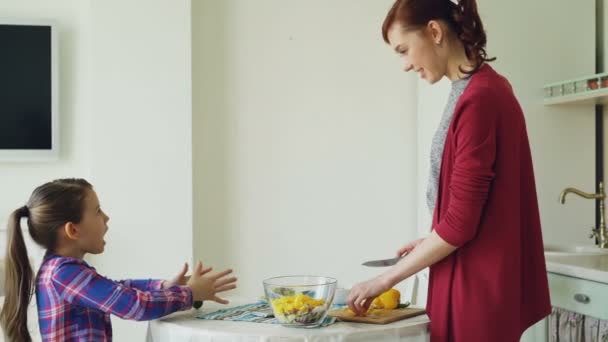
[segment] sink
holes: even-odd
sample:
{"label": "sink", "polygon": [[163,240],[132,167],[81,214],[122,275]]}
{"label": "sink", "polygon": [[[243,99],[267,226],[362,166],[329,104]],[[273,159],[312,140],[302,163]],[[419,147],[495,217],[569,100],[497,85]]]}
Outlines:
{"label": "sink", "polygon": [[544,251],[546,256],[553,255],[608,255],[608,249],[604,249],[594,246],[576,246],[560,245],[546,244],[544,247]]}
{"label": "sink", "polygon": [[608,254],[603,254],[593,255],[587,254],[589,255],[560,255],[552,256],[548,257],[548,260],[554,262],[560,262],[566,264],[592,269],[602,270],[608,272]]}
{"label": "sink", "polygon": [[546,261],[547,271],[551,273],[555,273],[577,278],[594,281],[599,283],[608,284],[608,254],[577,254],[558,253],[554,254],[546,254]]}

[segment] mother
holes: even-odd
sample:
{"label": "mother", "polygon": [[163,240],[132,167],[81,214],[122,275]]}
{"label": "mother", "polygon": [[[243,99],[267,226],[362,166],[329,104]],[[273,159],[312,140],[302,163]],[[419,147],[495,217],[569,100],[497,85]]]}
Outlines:
{"label": "mother", "polygon": [[408,256],[381,275],[353,287],[348,299],[349,307],[360,315],[366,311],[374,297],[430,265],[427,309],[431,322],[431,341],[482,342],[518,341],[526,329],[550,313],[550,304],[533,168],[524,115],[508,81],[489,66],[490,59],[485,52],[486,35],[474,0],[397,0],[388,13],[382,28],[384,40],[403,58],[405,72],[413,70],[432,85],[444,77],[451,79],[452,87],[446,108],[432,143],[431,170],[427,195],[427,204],[433,217],[431,231],[427,237],[407,244],[397,252]]}

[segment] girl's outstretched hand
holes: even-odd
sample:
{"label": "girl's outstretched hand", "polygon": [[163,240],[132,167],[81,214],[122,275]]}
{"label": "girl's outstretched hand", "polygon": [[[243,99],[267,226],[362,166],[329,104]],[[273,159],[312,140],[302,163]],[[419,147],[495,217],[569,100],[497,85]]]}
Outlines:
{"label": "girl's outstretched hand", "polygon": [[[186,275],[188,271],[188,263],[184,263],[184,264],[178,274],[174,277],[172,279],[163,281],[162,286],[163,290],[169,288],[173,286],[185,286],[189,280],[190,276],[186,276]],[[202,271],[201,275],[203,275],[209,272],[213,269],[210,267],[207,268],[203,268]]]}
{"label": "girl's outstretched hand", "polygon": [[236,288],[237,277],[232,277],[228,278],[227,276],[232,273],[231,269],[209,274],[209,271],[205,272],[202,264],[199,260],[191,277],[187,281],[186,286],[190,287],[192,291],[193,301],[200,301],[211,300],[223,304],[227,304],[230,302],[222,298],[218,297],[219,293],[225,292]]}

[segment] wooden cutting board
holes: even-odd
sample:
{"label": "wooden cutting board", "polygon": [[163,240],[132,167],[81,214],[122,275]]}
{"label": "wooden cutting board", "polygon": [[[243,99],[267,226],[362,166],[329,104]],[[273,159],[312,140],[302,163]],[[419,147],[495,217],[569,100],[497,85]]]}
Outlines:
{"label": "wooden cutting board", "polygon": [[376,310],[368,316],[357,316],[349,310],[336,310],[329,312],[329,316],[338,318],[343,321],[376,324],[386,324],[420,315],[425,314],[425,309],[421,308],[403,308],[405,309],[385,310]]}

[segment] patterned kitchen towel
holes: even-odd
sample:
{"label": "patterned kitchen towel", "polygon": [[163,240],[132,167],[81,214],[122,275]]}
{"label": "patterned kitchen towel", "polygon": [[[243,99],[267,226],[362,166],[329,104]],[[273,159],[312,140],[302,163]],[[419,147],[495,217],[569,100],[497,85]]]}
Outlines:
{"label": "patterned kitchen towel", "polygon": [[[271,310],[269,305],[266,301],[261,301],[256,303],[239,306],[231,308],[223,309],[208,313],[204,313],[197,316],[200,319],[216,320],[239,321],[258,323],[281,324],[273,317],[261,317],[253,313],[256,312],[266,310]],[[336,323],[336,318],[332,317],[326,317],[320,326],[323,327]]]}

